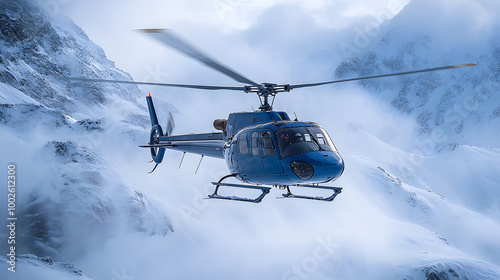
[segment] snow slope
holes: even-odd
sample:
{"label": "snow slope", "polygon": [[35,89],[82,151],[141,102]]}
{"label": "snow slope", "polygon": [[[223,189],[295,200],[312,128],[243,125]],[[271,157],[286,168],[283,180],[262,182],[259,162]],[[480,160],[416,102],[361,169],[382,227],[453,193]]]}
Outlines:
{"label": "snow slope", "polygon": [[[48,257],[40,258],[32,254],[20,255],[16,266],[15,279],[26,279],[49,280],[55,279],[68,280],[77,280],[92,279],[84,275],[80,269],[74,267],[74,265],[69,263],[54,262],[52,258]],[[7,270],[7,260],[3,255],[0,258],[2,260],[0,266],[3,272]],[[12,278],[12,275],[8,276]]]}
{"label": "snow slope", "polygon": [[7,84],[1,83],[0,84],[0,103],[3,104],[22,104],[24,103],[40,105],[37,101],[12,87]]}

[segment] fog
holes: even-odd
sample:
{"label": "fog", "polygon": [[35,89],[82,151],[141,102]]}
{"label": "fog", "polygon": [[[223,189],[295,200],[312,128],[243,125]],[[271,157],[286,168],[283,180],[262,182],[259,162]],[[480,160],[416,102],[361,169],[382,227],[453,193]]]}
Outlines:
{"label": "fog", "polygon": [[[175,231],[164,236],[150,236],[140,233],[121,233],[90,246],[87,253],[74,260],[86,275],[99,279],[213,279],[356,279],[391,276],[398,265],[407,265],[411,259],[430,260],[448,257],[465,258],[470,257],[460,249],[467,249],[489,261],[499,256],[495,252],[484,253],[485,249],[469,249],[475,245],[468,237],[485,236],[484,246],[495,237],[470,230],[465,234],[452,234],[457,227],[446,228],[431,224],[428,229],[410,221],[435,217],[437,210],[418,209],[406,216],[405,208],[392,205],[389,197],[380,198],[388,193],[385,177],[373,171],[382,166],[396,171],[399,164],[407,168],[412,166],[407,157],[415,148],[415,119],[396,113],[391,106],[353,83],[298,90],[278,94],[273,108],[286,111],[300,120],[317,122],[328,131],[346,163],[346,172],[335,184],[345,189],[333,203],[273,198],[282,195],[276,188],[259,204],[202,199],[212,191],[212,182],[229,173],[224,161],[205,157],[195,175],[200,156],[187,154],[179,170],[182,153],[167,151],[163,162],[153,174],[147,174],[153,168],[148,151],[136,147],[147,142],[149,131],[144,131],[143,143],[137,143],[137,139],[124,139],[117,143],[115,135],[105,135],[98,148],[125,181],[147,195],[172,221]],[[70,16],[98,45],[102,46],[109,58],[139,81],[217,85],[238,85],[234,81],[165,47],[134,30],[144,28],[172,28],[178,34],[225,64],[257,82],[302,83],[332,80],[335,68],[346,56],[340,47],[342,43],[354,44],[356,31],[374,23],[384,25],[383,20],[392,18],[409,1],[265,1],[253,0],[189,1],[88,1],[70,0],[47,8],[58,16]],[[145,86],[142,91],[173,105],[177,133],[211,132],[213,119],[226,118],[230,112],[255,110],[259,105],[257,96],[236,92],[214,92]],[[497,224],[486,218],[477,220],[477,228],[484,226],[494,233],[499,232]],[[441,229],[448,234],[453,247],[440,242],[439,236],[430,229]],[[447,219],[468,212],[460,207],[441,215]],[[449,4],[450,9],[469,9],[461,4]],[[421,183],[407,193],[425,189],[425,183]],[[428,178],[431,182],[440,175],[431,173]],[[8,155],[13,156],[17,150],[11,150]],[[406,191],[399,198],[406,200]],[[18,140],[6,139],[11,144]],[[427,8],[425,0],[421,9]]]}

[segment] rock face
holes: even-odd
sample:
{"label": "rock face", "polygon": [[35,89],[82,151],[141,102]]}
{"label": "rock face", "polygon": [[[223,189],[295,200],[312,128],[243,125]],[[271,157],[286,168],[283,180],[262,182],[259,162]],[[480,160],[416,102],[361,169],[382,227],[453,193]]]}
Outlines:
{"label": "rock face", "polygon": [[[420,133],[430,135],[437,130],[439,134],[454,135],[447,142],[486,145],[494,145],[494,142],[477,136],[481,132],[478,127],[491,126],[498,138],[500,123],[500,54],[500,23],[496,22],[483,26],[479,15],[468,15],[459,19],[447,10],[443,1],[434,2],[425,0],[411,1],[399,14],[377,31],[382,34],[379,41],[356,56],[346,59],[337,68],[334,75],[338,78],[346,78],[400,72],[466,63],[477,63],[476,67],[424,73],[391,78],[385,78],[360,81],[361,85],[388,102],[402,114],[415,116],[418,121]],[[482,2],[477,9],[495,10],[497,4]],[[457,35],[449,30],[467,30]],[[433,12],[428,12],[429,7],[433,7]],[[425,10],[427,15],[422,16]],[[468,27],[462,28],[465,23]]]}
{"label": "rock face", "polygon": [[22,151],[10,154],[7,150],[6,160],[11,161],[21,156],[28,161],[17,162],[26,174],[32,174],[32,178],[27,178],[19,190],[18,219],[23,221],[18,228],[18,254],[28,253],[43,256],[47,255],[57,260],[71,260],[85,252],[89,244],[98,244],[114,233],[127,232],[141,232],[148,235],[165,235],[173,230],[170,220],[146,197],[123,179],[104,152],[107,138],[116,139],[124,134],[133,139],[129,144],[136,148],[136,136],[144,138],[148,135],[147,127],[148,119],[141,92],[135,85],[119,85],[88,83],[70,83],[65,77],[80,77],[131,80],[130,75],[116,68],[113,62],[107,59],[102,49],[89,40],[85,33],[70,20],[52,18],[32,0],[9,1],[1,0],[0,5],[0,127],[2,131],[2,144]]}
{"label": "rock face", "polygon": [[139,90],[135,85],[112,85],[92,83],[88,84],[74,84],[64,78],[69,77],[105,78],[131,80],[130,75],[116,68],[113,62],[107,59],[102,49],[91,41],[82,30],[69,20],[56,20],[50,17],[31,0],[20,1],[0,1],[0,41],[2,45],[0,52],[0,82],[8,84],[50,108],[58,108],[64,112],[81,113],[89,113],[89,107],[110,103],[110,92],[115,94],[137,106],[141,104]]}

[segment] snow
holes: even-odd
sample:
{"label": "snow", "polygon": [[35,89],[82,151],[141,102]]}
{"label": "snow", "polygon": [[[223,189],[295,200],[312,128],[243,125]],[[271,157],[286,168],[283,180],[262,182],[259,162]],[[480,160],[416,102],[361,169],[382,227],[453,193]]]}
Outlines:
{"label": "snow", "polygon": [[[492,14],[499,9],[498,4],[492,1],[483,1],[465,0],[451,7],[444,1],[415,0],[410,3],[393,19],[383,27],[382,38],[364,51],[344,60],[336,69],[336,78],[342,78],[430,68],[440,65],[450,65],[466,63],[476,63],[475,67],[403,76],[396,79],[382,79],[361,81],[360,84],[369,89],[402,113],[415,117],[419,125],[419,132],[428,138],[436,149],[453,141],[463,144],[485,146],[495,146],[499,130],[491,127],[498,127],[500,120],[495,113],[500,103],[499,95],[498,56],[499,41],[498,32],[500,23]],[[433,7],[431,12],[427,11],[428,5]],[[426,16],[419,16],[425,11]]]}
{"label": "snow", "polygon": [[0,83],[0,104],[26,104],[24,103],[39,105],[39,102],[30,97],[25,95],[25,94],[18,90],[4,83]]}
{"label": "snow", "polygon": [[[149,151],[137,148],[148,140],[149,124],[142,92],[134,87],[91,85],[70,86],[50,72],[54,70],[91,77],[125,79],[131,78],[107,60],[102,49],[88,40],[83,31],[70,22],[48,19],[31,7],[25,8],[35,17],[47,20],[54,29],[34,38],[42,47],[40,61],[23,58],[23,50],[16,44],[0,49],[2,59],[10,61],[0,65],[0,70],[14,76],[3,74],[0,86],[0,151],[3,163],[16,162],[19,172],[19,219],[26,222],[18,230],[19,254],[35,254],[18,258],[18,272],[11,274],[1,256],[0,277],[10,279],[154,279],[160,277],[179,279],[496,279],[500,278],[500,155],[495,108],[499,106],[496,92],[490,92],[487,101],[468,93],[497,87],[494,50],[499,47],[494,33],[487,33],[485,46],[474,45],[473,53],[467,53],[467,48],[458,48],[455,55],[434,38],[455,25],[431,31],[429,39],[421,35],[429,31],[429,26],[405,32],[428,6],[428,1],[414,1],[386,25],[382,42],[360,55],[356,63],[384,70],[404,70],[452,59],[477,58],[480,64],[488,63],[491,69],[469,70],[336,87],[324,87],[277,97],[276,109],[296,111],[300,119],[317,121],[329,132],[346,163],[345,174],[334,184],[344,190],[332,203],[295,199],[275,199],[284,192],[275,189],[259,204],[203,199],[214,190],[210,183],[227,174],[224,161],[205,158],[195,177],[199,157],[186,155],[182,169],[178,169],[182,154],[170,151],[154,173],[150,175]],[[245,96],[192,94],[181,90],[168,90],[179,109],[155,96],[160,122],[165,121],[169,111],[176,113],[177,133],[206,131],[214,120],[233,111],[249,107]],[[488,14],[488,10],[473,1],[464,1],[468,4],[447,9],[442,3],[428,16],[429,25],[445,11],[446,23],[468,8]],[[319,52],[309,57],[301,70],[314,78],[317,68],[335,70],[328,58],[332,54]],[[235,41],[252,39],[272,25],[271,19],[246,30],[238,31]],[[252,46],[284,63],[281,49],[260,41]],[[470,97],[476,100],[465,115],[453,110],[446,122],[446,108],[467,104]],[[311,32],[308,49],[325,41],[324,30]],[[466,16],[480,26],[490,26],[490,17]],[[176,70],[189,72],[190,77],[209,79],[179,63]],[[340,66],[336,70],[354,75],[369,68],[353,69]],[[308,50],[302,44],[298,50],[285,50],[286,56]],[[269,69],[259,66],[258,71],[269,71],[291,66],[286,64]],[[22,16],[11,12],[12,21]],[[287,6],[287,13],[295,12],[293,6]],[[280,10],[275,7],[263,15]]]}
{"label": "snow", "polygon": [[[15,279],[34,279],[33,276],[40,280],[51,280],[55,279],[68,280],[78,280],[93,279],[83,275],[81,270],[75,268],[73,264],[68,263],[54,262],[51,258],[47,257],[41,258],[31,254],[18,256],[15,272],[8,272],[10,277],[7,279],[12,279],[15,275]],[[7,260],[4,256],[0,256],[0,269],[6,272],[8,267]]]}

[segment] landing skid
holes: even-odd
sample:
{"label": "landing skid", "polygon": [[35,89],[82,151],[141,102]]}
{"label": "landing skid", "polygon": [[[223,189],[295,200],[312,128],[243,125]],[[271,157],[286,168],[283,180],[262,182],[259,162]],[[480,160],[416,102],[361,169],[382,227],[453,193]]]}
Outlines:
{"label": "landing skid", "polygon": [[[227,178],[237,176],[237,174],[233,174],[222,177],[218,182],[212,182],[212,184],[216,186],[214,193],[212,195],[208,195],[208,198],[215,199],[220,199],[240,201],[258,203],[270,192],[271,187],[266,187],[254,185],[249,185],[229,183],[223,183],[221,182]],[[219,186],[228,187],[242,188],[253,189],[257,189],[263,191],[257,198],[253,199],[234,196],[222,196],[218,194]]]}
{"label": "landing skid", "polygon": [[[218,182],[212,182],[213,185],[216,186],[214,193],[212,195],[208,195],[208,199],[219,199],[241,201],[247,202],[258,203],[270,192],[271,187],[266,187],[258,185],[239,184],[231,183],[222,183],[222,181],[231,177],[235,177],[239,174],[231,174],[221,178]],[[289,186],[285,185],[279,186],[274,186],[282,189],[286,189],[287,193],[281,195],[284,197],[277,197],[280,198],[296,198],[313,200],[328,201],[333,201],[337,195],[341,193],[342,188],[337,187],[314,185],[296,184],[298,185]],[[223,196],[218,194],[219,187],[229,187],[240,188],[253,189],[260,190],[262,193],[258,197],[253,199],[249,198],[245,198],[236,196]],[[327,197],[317,196],[312,196],[298,195],[294,194],[290,191],[290,187],[298,187],[318,189],[328,190],[332,190],[333,194]]]}
{"label": "landing skid", "polygon": [[282,193],[283,197],[277,197],[280,198],[297,198],[314,200],[327,201],[333,201],[336,196],[341,193],[342,188],[336,187],[325,186],[313,185],[295,185],[293,186],[300,187],[310,188],[321,189],[332,190],[333,192],[334,193],[330,196],[326,197],[317,196],[315,197],[311,196],[297,195],[293,194],[290,190],[290,186],[286,186],[287,193],[283,195]]}

